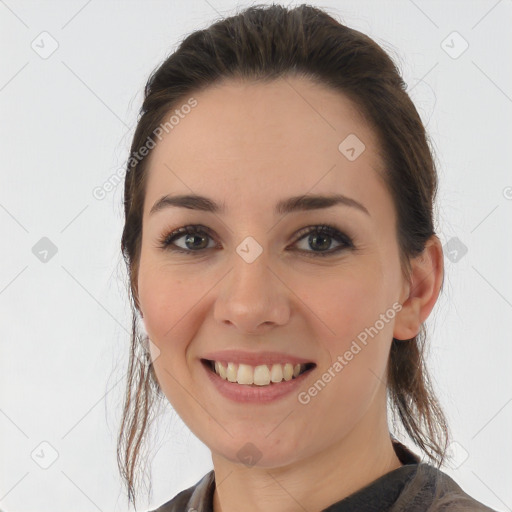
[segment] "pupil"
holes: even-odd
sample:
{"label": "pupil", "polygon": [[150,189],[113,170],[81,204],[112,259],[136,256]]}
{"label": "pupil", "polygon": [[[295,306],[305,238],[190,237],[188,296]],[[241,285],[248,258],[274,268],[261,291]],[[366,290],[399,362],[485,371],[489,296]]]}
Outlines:
{"label": "pupil", "polygon": [[194,240],[194,237],[196,237],[203,240],[204,243],[205,238],[195,234],[188,234],[186,238],[186,244],[191,243],[192,247],[199,248],[203,248],[202,246],[194,245],[192,241]]}
{"label": "pupil", "polygon": [[321,243],[319,247],[316,248],[323,249],[328,249],[330,245],[329,236],[324,235],[320,234],[313,234],[310,238],[310,243],[312,243],[313,248],[314,246],[319,239],[324,241],[323,245]]}

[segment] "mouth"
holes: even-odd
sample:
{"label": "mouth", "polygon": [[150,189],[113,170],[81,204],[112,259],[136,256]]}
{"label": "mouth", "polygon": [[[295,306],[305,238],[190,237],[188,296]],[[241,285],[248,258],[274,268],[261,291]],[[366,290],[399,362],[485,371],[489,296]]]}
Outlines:
{"label": "mouth", "polygon": [[206,359],[201,359],[201,363],[210,371],[224,380],[234,383],[256,387],[273,386],[282,382],[296,379],[304,374],[309,372],[317,366],[312,362],[300,364],[285,363],[283,364],[276,363],[270,364],[253,365],[241,363],[225,362],[217,361]]}

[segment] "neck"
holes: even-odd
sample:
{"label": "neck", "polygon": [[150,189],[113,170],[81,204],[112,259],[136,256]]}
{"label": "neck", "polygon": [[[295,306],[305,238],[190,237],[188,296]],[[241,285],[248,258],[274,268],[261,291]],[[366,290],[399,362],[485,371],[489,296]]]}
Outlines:
{"label": "neck", "polygon": [[398,468],[402,465],[394,450],[389,433],[385,409],[373,412],[371,407],[367,413],[348,435],[332,444],[328,448],[309,457],[281,467],[266,468],[245,466],[231,461],[218,454],[212,453],[216,484],[213,502],[213,512],[238,512],[242,509],[246,512],[293,512],[299,509],[308,510],[323,510],[367,485],[383,475]]}

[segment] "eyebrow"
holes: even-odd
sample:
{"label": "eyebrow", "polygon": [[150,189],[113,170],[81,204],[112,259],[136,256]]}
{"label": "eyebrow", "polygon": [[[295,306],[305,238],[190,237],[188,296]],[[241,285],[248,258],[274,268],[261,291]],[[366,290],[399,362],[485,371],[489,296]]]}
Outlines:
{"label": "eyebrow", "polygon": [[[275,205],[275,214],[284,214],[301,211],[316,210],[327,208],[338,205],[346,206],[355,208],[369,216],[370,214],[366,207],[358,201],[340,194],[332,195],[310,195],[296,196],[281,200]],[[177,207],[208,212],[216,214],[224,214],[226,210],[224,203],[219,204],[207,197],[193,194],[186,195],[174,195],[176,196],[165,195],[155,202],[148,215],[151,215],[159,211],[172,207]]]}

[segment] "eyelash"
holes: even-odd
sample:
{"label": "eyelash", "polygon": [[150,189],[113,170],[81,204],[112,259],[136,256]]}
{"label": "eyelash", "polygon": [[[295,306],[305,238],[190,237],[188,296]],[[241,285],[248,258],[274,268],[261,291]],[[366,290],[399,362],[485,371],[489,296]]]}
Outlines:
{"label": "eyelash", "polygon": [[[313,233],[324,234],[342,244],[333,250],[316,252],[317,251],[307,251],[299,250],[299,252],[303,252],[315,257],[324,257],[334,255],[345,249],[355,248],[352,239],[334,227],[329,225],[317,225],[315,226],[309,226],[300,230],[297,234],[294,244],[300,241],[308,235]],[[165,234],[158,240],[160,249],[165,250],[182,253],[189,255],[199,254],[207,249],[192,250],[188,250],[172,245],[172,242],[188,234],[205,234],[213,238],[210,229],[201,225],[188,225],[179,228],[167,234]]]}

